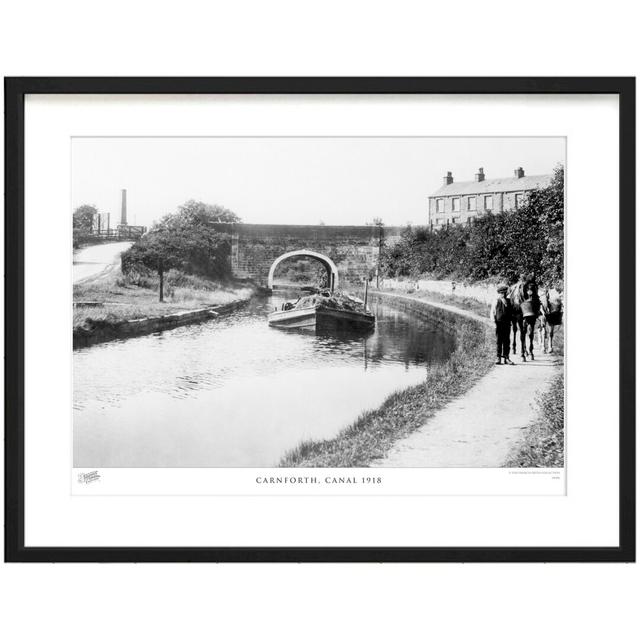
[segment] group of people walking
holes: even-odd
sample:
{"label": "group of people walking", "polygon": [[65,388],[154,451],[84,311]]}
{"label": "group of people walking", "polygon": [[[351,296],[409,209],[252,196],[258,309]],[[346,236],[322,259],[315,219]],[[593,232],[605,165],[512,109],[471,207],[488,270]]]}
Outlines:
{"label": "group of people walking", "polygon": [[[513,352],[516,353],[516,332],[520,330],[521,352],[521,359],[526,362],[527,356],[534,361],[533,342],[536,323],[540,320],[540,328],[544,333],[544,349],[546,353],[548,334],[550,338],[551,351],[553,351],[553,328],[562,323],[562,304],[560,300],[550,301],[549,291],[545,290],[542,300],[534,276],[527,276],[523,274],[517,283],[510,287],[505,284],[498,285],[496,298],[492,304],[490,314],[496,326],[496,364],[516,364],[509,358],[511,349],[510,338],[513,330]],[[526,348],[526,338],[528,338],[530,347]]]}

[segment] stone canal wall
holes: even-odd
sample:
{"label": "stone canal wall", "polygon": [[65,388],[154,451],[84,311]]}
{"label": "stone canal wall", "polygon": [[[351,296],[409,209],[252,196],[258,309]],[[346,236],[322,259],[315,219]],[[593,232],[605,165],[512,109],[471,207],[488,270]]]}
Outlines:
{"label": "stone canal wall", "polygon": [[436,324],[451,328],[465,322],[470,322],[477,326],[482,326],[488,329],[493,329],[493,322],[487,317],[483,317],[473,312],[450,305],[420,298],[411,298],[404,295],[375,290],[369,292],[369,298],[373,301],[377,300],[390,306],[425,319]]}
{"label": "stone canal wall", "polygon": [[103,321],[92,321],[91,327],[75,327],[73,334],[73,348],[79,348],[102,342],[120,339],[157,332],[188,324],[200,322],[228,314],[246,304],[249,300],[238,300],[230,303],[193,310],[183,311],[170,314],[115,322]]}
{"label": "stone canal wall", "polygon": [[380,287],[403,291],[413,290],[418,291],[425,291],[445,295],[449,295],[460,298],[469,298],[490,306],[496,295],[495,284],[489,283],[467,284],[449,280],[431,280],[421,279],[413,280],[407,279],[385,278]]}

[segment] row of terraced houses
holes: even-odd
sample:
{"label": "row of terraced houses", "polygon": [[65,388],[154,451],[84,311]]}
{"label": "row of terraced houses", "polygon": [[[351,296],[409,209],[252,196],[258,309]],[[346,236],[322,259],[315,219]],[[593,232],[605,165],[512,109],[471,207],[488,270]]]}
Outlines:
{"label": "row of terraced houses", "polygon": [[429,225],[433,228],[441,228],[450,224],[470,223],[478,217],[487,213],[496,213],[516,209],[524,204],[528,191],[549,186],[553,177],[551,174],[530,176],[526,176],[522,166],[514,170],[514,177],[486,179],[483,168],[479,169],[473,181],[455,182],[451,172],[447,172],[442,186],[429,197]]}

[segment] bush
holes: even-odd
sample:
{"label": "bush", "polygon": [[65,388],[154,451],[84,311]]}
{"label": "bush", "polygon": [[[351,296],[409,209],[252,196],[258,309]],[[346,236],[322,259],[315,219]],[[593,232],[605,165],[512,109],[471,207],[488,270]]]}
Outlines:
{"label": "bush", "polygon": [[165,274],[165,285],[175,288],[187,288],[197,290],[213,290],[218,288],[217,284],[210,280],[206,280],[200,277],[174,269],[172,269]]}
{"label": "bush", "polygon": [[116,279],[116,284],[121,287],[134,286],[151,289],[155,286],[158,279],[156,274],[142,265],[136,265],[136,267],[129,270]]}

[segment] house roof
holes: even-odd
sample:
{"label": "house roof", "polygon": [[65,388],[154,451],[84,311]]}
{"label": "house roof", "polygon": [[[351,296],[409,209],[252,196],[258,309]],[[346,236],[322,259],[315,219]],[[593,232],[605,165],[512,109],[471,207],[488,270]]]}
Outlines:
{"label": "house roof", "polygon": [[511,177],[507,178],[487,179],[479,182],[475,181],[455,182],[448,185],[443,185],[429,197],[437,197],[457,195],[470,195],[488,193],[526,191],[549,186],[552,180],[553,176],[549,174],[547,175],[525,176],[521,178]]}

